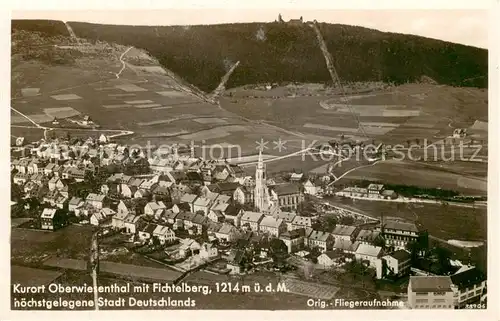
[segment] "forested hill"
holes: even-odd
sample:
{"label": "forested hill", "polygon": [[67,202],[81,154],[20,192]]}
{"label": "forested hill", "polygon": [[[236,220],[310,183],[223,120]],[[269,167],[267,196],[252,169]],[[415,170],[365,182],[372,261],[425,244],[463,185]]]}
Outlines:
{"label": "forested hill", "polygon": [[[330,82],[330,78],[313,29],[306,24],[294,25],[283,23],[256,23],[189,26],[123,26],[68,22],[78,37],[130,45],[146,50],[164,66],[203,90],[210,91],[216,87],[220,79],[233,63],[240,61],[239,66],[229,80],[228,87],[267,82]],[[361,27],[321,23],[319,27],[331,53],[340,78],[345,81],[381,81],[399,83],[419,81],[423,75],[429,77],[441,84],[469,87],[487,88],[488,50],[415,36],[382,32]],[[13,22],[13,26],[31,30],[35,28],[26,23]]]}

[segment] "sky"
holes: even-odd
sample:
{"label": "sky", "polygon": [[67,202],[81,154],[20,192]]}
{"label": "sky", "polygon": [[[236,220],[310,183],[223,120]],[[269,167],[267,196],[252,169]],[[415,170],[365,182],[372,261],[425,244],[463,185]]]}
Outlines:
{"label": "sky", "polygon": [[85,10],[47,11],[13,11],[11,18],[16,19],[50,19],[68,21],[78,21],[108,24],[129,25],[188,25],[245,22],[267,22],[274,21],[280,12],[285,21],[303,16],[304,21],[313,20],[323,22],[362,26],[383,31],[411,34],[484,48],[488,48],[488,40],[489,16],[487,10],[474,9],[443,9],[439,10],[411,9],[385,10],[348,10],[344,9],[306,10],[272,8],[268,9],[186,9],[179,8],[166,10],[90,11]]}

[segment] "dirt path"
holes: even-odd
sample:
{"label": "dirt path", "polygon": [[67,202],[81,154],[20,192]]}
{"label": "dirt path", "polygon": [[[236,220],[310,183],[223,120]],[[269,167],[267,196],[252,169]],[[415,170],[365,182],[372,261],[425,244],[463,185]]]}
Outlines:
{"label": "dirt path", "polygon": [[117,80],[118,79],[119,79],[121,74],[125,69],[126,68],[126,64],[124,60],[123,59],[126,54],[134,47],[131,46],[125,50],[121,55],[119,58],[120,62],[121,62],[122,66],[119,72],[115,74]]}

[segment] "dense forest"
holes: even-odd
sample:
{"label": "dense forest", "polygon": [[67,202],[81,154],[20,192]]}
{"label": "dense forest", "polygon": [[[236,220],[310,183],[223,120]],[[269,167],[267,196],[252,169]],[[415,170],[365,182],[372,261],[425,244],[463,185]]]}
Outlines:
{"label": "dense forest", "polygon": [[[69,22],[78,37],[130,45],[146,50],[164,66],[206,92],[213,90],[233,63],[240,60],[240,64],[226,86],[233,87],[249,84],[271,82],[306,82],[327,83],[331,81],[313,29],[306,24],[294,25],[283,23],[256,23],[186,26],[124,26]],[[397,84],[419,81],[424,75],[442,84],[457,86],[487,88],[488,51],[483,49],[415,36],[383,32],[361,27],[320,23],[319,27],[331,53],[340,78],[345,81],[383,81]],[[32,23],[28,21],[12,21],[13,28],[68,34],[62,22],[49,22],[45,25],[37,20]]]}

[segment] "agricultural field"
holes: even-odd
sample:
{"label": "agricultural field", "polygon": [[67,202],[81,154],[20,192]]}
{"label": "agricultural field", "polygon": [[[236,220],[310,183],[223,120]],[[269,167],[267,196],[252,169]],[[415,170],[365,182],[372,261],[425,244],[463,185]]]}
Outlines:
{"label": "agricultural field", "polygon": [[477,177],[471,176],[465,179],[463,173],[452,171],[445,169],[441,170],[440,166],[427,166],[421,163],[392,161],[380,162],[372,166],[358,169],[349,173],[344,177],[347,179],[364,179],[383,182],[389,184],[397,184],[401,183],[401,177],[404,176],[405,184],[423,187],[449,189],[468,195],[486,195],[485,183],[486,177]]}
{"label": "agricultural field", "polygon": [[92,226],[81,226],[71,225],[54,232],[49,232],[17,228],[13,228],[11,234],[11,260],[13,264],[41,266],[45,260],[52,256],[73,259],[87,260],[90,250],[90,242],[92,234]]}
{"label": "agricultural field", "polygon": [[[340,199],[335,197],[334,200],[340,204],[348,205],[365,213],[376,218],[380,218],[381,213],[392,213],[389,215],[409,221],[417,222],[427,229],[430,235],[446,240],[453,239],[467,241],[484,241],[487,237],[487,213],[486,208],[474,208],[435,204],[413,204],[371,201],[363,200]],[[464,226],[470,227],[464,230]]]}

